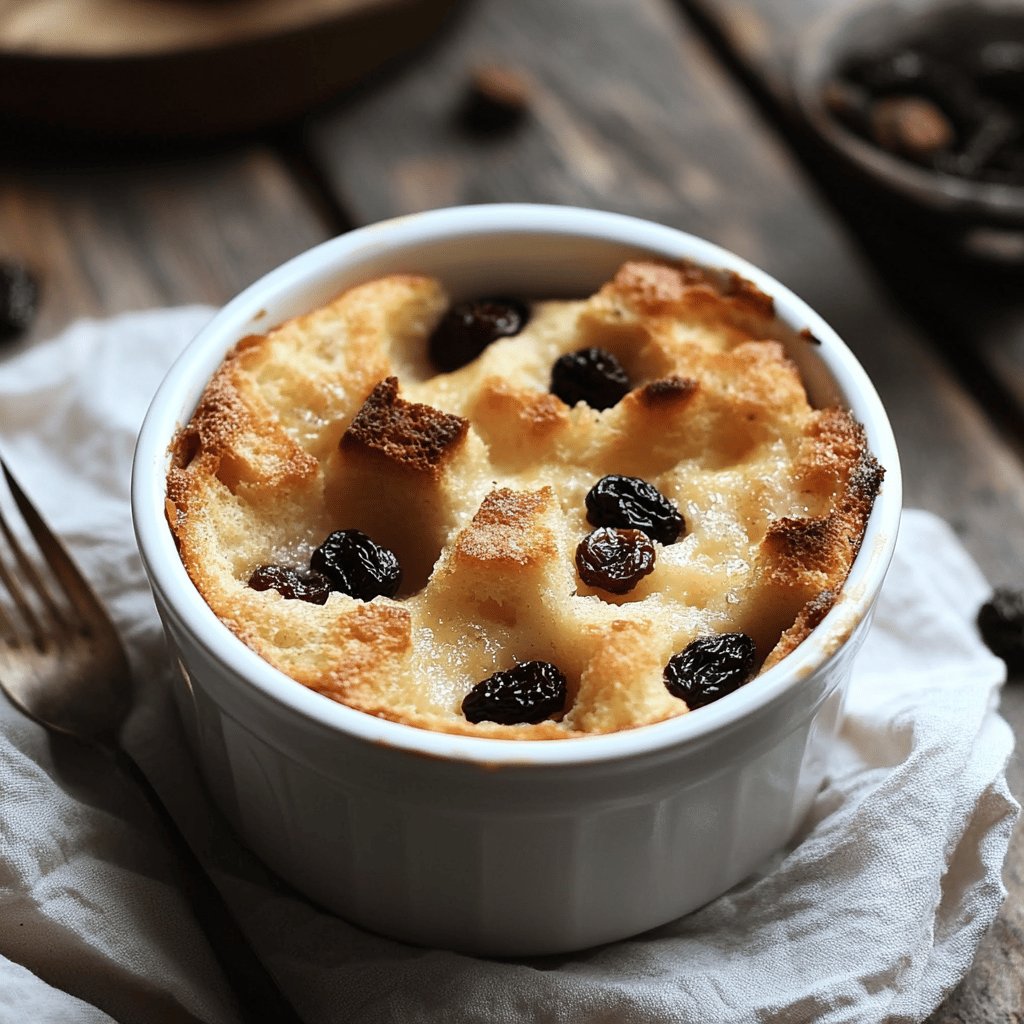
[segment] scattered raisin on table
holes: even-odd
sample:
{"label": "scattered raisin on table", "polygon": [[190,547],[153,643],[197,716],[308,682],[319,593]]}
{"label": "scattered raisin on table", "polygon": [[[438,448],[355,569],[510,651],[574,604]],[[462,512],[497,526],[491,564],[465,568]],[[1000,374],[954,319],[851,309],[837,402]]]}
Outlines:
{"label": "scattered raisin on table", "polygon": [[1005,660],[1010,675],[1024,674],[1024,591],[1003,587],[995,590],[990,600],[983,604],[978,613],[977,624],[983,640],[993,653]]}
{"label": "scattered raisin on table", "polygon": [[588,534],[577,547],[575,559],[580,578],[589,586],[617,594],[624,594],[634,589],[641,579],[653,571],[656,557],[655,548],[646,534],[639,530],[601,527]]}
{"label": "scattered raisin on table", "polygon": [[483,298],[454,304],[443,316],[428,340],[428,354],[435,367],[444,372],[451,372],[467,364],[476,358],[495,340],[516,335],[522,331],[530,317],[528,307],[520,301],[506,298]]}
{"label": "scattered raisin on table", "polygon": [[537,723],[564,709],[567,691],[567,682],[563,673],[551,663],[540,661],[529,661],[496,673],[474,686],[462,703],[462,711],[467,720],[474,723],[489,721],[504,724]]}
{"label": "scattered raisin on table", "polygon": [[613,354],[600,348],[590,347],[561,356],[552,366],[550,391],[571,407],[582,401],[596,410],[603,410],[613,407],[630,391],[632,384],[621,364]]}
{"label": "scattered raisin on table", "polygon": [[327,577],[332,590],[366,601],[378,596],[393,597],[398,590],[402,575],[398,559],[392,551],[378,544],[360,530],[350,529],[332,532],[314,552],[310,560],[311,569]]}
{"label": "scattered raisin on table", "polygon": [[277,590],[285,599],[296,599],[319,605],[325,604],[331,591],[330,582],[318,572],[301,573],[289,567],[276,564],[264,564],[254,570],[249,579],[248,586],[256,591]]}
{"label": "scattered raisin on table", "polygon": [[655,486],[640,478],[620,475],[607,475],[599,480],[586,496],[587,519],[593,526],[607,526],[639,530],[665,545],[673,543],[684,529],[685,523],[675,504],[661,494]]}
{"label": "scattered raisin on table", "polygon": [[12,260],[0,260],[0,340],[13,338],[29,329],[37,313],[39,298],[39,286],[36,278],[22,263]]}
{"label": "scattered raisin on table", "polygon": [[691,710],[705,706],[736,690],[747,681],[753,668],[755,657],[755,647],[752,639],[746,634],[737,632],[698,637],[671,658],[665,668],[663,676],[666,687],[673,696],[683,699]]}
{"label": "scattered raisin on table", "polygon": [[500,134],[511,130],[523,121],[529,110],[531,89],[528,79],[515,68],[496,64],[485,64],[475,68],[470,75],[459,114],[459,121],[462,127],[471,134],[483,136]]}

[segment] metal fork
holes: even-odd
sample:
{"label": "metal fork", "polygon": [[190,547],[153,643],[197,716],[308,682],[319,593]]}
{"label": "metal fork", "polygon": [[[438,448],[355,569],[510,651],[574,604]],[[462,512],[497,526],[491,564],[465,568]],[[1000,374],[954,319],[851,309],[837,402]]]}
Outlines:
{"label": "metal fork", "polygon": [[119,743],[119,732],[131,706],[132,678],[122,644],[104,608],[56,536],[50,531],[1,458],[0,462],[7,486],[42,559],[31,558],[0,507],[0,558],[0,598],[6,590],[10,604],[0,601],[0,687],[21,710],[49,729],[68,734],[105,752],[142,789],[180,860],[193,909],[238,1000],[244,1021],[302,1024],[258,958],[220,894],[142,770]]}

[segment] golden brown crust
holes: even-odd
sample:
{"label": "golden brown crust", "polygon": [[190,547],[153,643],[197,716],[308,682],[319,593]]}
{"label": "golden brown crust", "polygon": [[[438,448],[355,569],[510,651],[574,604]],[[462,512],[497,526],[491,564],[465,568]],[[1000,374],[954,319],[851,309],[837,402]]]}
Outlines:
{"label": "golden brown crust", "polygon": [[557,556],[555,541],[539,523],[540,516],[554,505],[554,492],[549,486],[535,492],[516,491],[506,488],[496,490],[487,495],[468,527],[458,535],[454,549],[454,559],[490,564],[496,571],[538,564]]}
{"label": "golden brown crust", "polygon": [[834,605],[838,595],[831,589],[825,589],[807,601],[798,614],[792,626],[783,633],[779,641],[772,650],[762,666],[762,672],[771,668],[798,647],[821,622]]}
{"label": "golden brown crust", "polygon": [[623,265],[611,283],[611,289],[638,313],[648,316],[659,316],[676,312],[682,307],[706,304],[710,301],[719,306],[728,306],[751,313],[757,317],[769,319],[774,316],[774,301],[750,282],[730,272],[716,271],[686,262],[673,265],[646,261],[630,261]]}
{"label": "golden brown crust", "polygon": [[641,403],[647,406],[657,408],[667,404],[684,402],[692,396],[700,385],[696,380],[675,375],[649,382],[634,392]]}
{"label": "golden brown crust", "polygon": [[771,632],[780,638],[773,642],[764,667],[771,667],[803,641],[823,615],[819,609],[831,607],[860,548],[869,514],[885,473],[867,449],[863,428],[844,410],[830,409],[818,415],[804,437],[793,476],[808,492],[828,485],[834,498],[826,513],[799,518],[783,517],[770,523],[761,545],[757,576],[753,589],[759,600],[776,609]]}
{"label": "golden brown crust", "polygon": [[461,417],[448,414],[425,404],[407,402],[398,397],[398,378],[391,376],[377,384],[366,400],[342,437],[341,448],[348,453],[361,453],[379,458],[399,467],[428,475],[433,478],[439,477],[445,464],[466,436],[470,422]]}
{"label": "golden brown crust", "polygon": [[[402,274],[355,287],[328,304],[267,333],[245,337],[230,352],[172,445],[166,512],[184,564],[205,598],[225,623],[267,660],[309,688],[381,718],[459,734],[536,740],[614,731],[687,713],[661,679],[667,660],[697,635],[741,629],[753,636],[764,669],[794,650],[832,606],[857,552],[882,473],[867,449],[864,432],[843,409],[813,410],[785,346],[807,343],[775,320],[772,299],[735,275],[691,265],[631,260],[588,301],[538,303],[523,334],[493,343],[478,359],[452,374],[435,374],[426,357],[426,339],[448,303],[438,281]],[[583,498],[607,472],[643,476],[677,504],[688,522],[685,534],[669,547],[658,545],[655,570],[624,596],[585,587],[575,573],[574,551],[589,530]],[[399,598],[362,602],[337,593],[320,607],[247,588],[254,567],[271,561],[302,567],[328,531],[359,528],[395,551],[406,574]],[[570,682],[566,714],[535,725],[469,724],[459,708],[473,684],[517,662],[535,659],[556,663]],[[598,412],[581,402],[571,409],[549,391],[550,368],[559,355],[595,345],[615,353],[635,385],[613,408]]]}

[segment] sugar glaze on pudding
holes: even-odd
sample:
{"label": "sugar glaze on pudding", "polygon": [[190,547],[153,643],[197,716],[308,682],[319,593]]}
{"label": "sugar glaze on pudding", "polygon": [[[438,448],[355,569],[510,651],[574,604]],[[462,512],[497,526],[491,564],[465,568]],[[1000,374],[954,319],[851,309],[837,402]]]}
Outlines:
{"label": "sugar glaze on pudding", "polygon": [[[369,714],[433,730],[502,738],[551,739],[617,731],[689,712],[667,682],[669,661],[700,640],[737,633],[753,641],[756,673],[775,664],[802,641],[835,601],[857,552],[883,472],[866,448],[864,431],[843,408],[812,409],[797,369],[783,350],[795,333],[775,318],[771,299],[734,274],[683,264],[628,262],[591,299],[534,302],[519,333],[498,337],[458,370],[438,372],[429,352],[451,303],[438,280],[410,275],[389,276],[352,288],[324,307],[238,342],[210,381],[191,420],[176,436],[167,483],[167,513],[184,565],[210,607],[243,642],[299,683]],[[634,478],[652,487],[684,523],[674,540],[642,537],[644,563],[620,594],[581,577],[576,552],[597,527],[587,497],[608,476]],[[260,566],[277,565],[308,571],[311,555],[332,532],[358,530],[398,557],[402,576],[396,594],[364,600],[334,590],[322,605],[248,585]],[[566,690],[562,707],[539,722],[470,721],[462,706],[477,685],[534,663],[556,666]],[[625,385],[608,399],[567,403],[552,391],[552,368],[561,358],[593,349],[604,355],[578,357],[574,373],[597,371]],[[620,533],[596,554],[616,558],[638,541]]]}

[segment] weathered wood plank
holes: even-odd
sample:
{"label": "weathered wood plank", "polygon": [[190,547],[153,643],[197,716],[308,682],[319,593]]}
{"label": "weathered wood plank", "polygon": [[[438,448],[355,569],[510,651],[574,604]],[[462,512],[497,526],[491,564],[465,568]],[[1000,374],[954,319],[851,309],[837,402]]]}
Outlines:
{"label": "weathered wood plank", "polygon": [[72,167],[50,155],[0,163],[0,256],[22,258],[40,274],[43,286],[40,314],[31,333],[20,344],[51,335],[77,316],[110,314],[134,308],[189,303],[219,304],[286,258],[327,237],[329,230],[282,164],[269,150],[253,148],[238,153],[91,165],[83,158]]}

